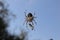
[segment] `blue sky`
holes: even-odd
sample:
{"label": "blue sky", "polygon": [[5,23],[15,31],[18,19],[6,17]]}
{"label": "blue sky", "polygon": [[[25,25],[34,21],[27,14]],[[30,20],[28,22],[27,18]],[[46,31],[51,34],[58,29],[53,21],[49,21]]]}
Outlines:
{"label": "blue sky", "polygon": [[[29,35],[28,36],[29,40],[50,40],[48,39],[53,38],[55,40],[60,40],[60,0],[6,0],[6,1],[9,5],[9,7],[10,11],[14,13],[14,15],[15,13],[17,17],[15,18],[17,19],[13,19],[10,23],[10,25],[8,29],[9,29],[9,33],[17,35],[19,35],[21,29],[24,29],[28,31],[29,33],[28,32]],[[35,11],[37,18],[36,17],[37,25],[35,25],[35,27],[34,31],[30,30],[27,29],[25,25],[23,25],[24,19],[25,16],[23,15],[25,15],[24,12],[26,9],[28,14],[28,12],[30,12],[34,13]]]}

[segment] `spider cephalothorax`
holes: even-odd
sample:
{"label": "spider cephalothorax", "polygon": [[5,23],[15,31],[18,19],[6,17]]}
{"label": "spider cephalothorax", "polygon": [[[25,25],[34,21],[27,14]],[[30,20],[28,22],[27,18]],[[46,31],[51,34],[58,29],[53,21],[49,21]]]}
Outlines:
{"label": "spider cephalothorax", "polygon": [[29,25],[32,29],[33,30],[34,29],[34,25],[33,21],[36,23],[34,19],[35,17],[32,13],[28,13],[27,16],[25,11],[25,15],[26,19],[25,17],[26,25]]}
{"label": "spider cephalothorax", "polygon": [[32,13],[28,13],[28,17],[32,17],[33,16]]}
{"label": "spider cephalothorax", "polygon": [[26,15],[26,19],[28,22],[32,22],[34,18],[32,14],[33,13],[28,13],[27,17]]}

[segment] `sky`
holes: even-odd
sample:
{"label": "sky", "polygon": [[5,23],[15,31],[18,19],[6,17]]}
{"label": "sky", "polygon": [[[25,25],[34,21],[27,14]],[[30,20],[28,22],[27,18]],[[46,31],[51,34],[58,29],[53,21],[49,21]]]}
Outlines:
{"label": "sky", "polygon": [[[19,35],[20,34],[20,30],[24,29],[24,30],[28,31],[28,39],[31,40],[50,40],[48,39],[53,38],[55,40],[60,40],[60,0],[6,0],[6,1],[9,5],[9,7],[8,7],[11,12],[14,12],[12,13],[16,15],[16,18],[15,19],[11,18],[14,20],[11,20],[10,25],[8,28],[9,33],[13,35]],[[26,27],[26,25],[23,25],[25,18],[25,14],[24,13],[26,9],[27,11],[26,10],[27,13],[32,12],[32,14],[34,14],[34,11],[36,15],[34,15],[38,18],[35,19],[37,23],[37,25],[35,25],[33,32],[30,28],[29,31]]]}

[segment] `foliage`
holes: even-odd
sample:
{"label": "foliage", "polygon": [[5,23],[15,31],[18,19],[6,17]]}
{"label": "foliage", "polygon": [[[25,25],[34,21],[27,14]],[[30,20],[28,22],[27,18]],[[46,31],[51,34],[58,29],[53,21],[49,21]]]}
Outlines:
{"label": "foliage", "polygon": [[[9,12],[8,14],[8,9],[4,7],[4,3],[0,1],[0,40],[25,40],[26,35],[27,33],[23,31],[22,30],[20,36],[17,36],[8,34],[8,31],[7,33],[6,29],[9,25],[7,24],[9,24],[7,20],[8,20],[8,16]],[[22,38],[21,39],[21,37],[22,37]]]}

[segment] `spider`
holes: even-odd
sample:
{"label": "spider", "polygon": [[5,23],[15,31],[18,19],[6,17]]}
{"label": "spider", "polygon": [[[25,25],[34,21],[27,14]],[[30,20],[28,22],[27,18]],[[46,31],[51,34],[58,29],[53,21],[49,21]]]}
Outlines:
{"label": "spider", "polygon": [[[36,23],[35,19],[36,17],[34,16],[35,14],[34,15],[30,12],[26,15],[26,12],[24,12],[25,13],[25,16],[26,18],[25,17],[26,27],[27,27],[28,24],[32,28],[32,31],[34,29],[34,22]],[[33,22],[34,21],[34,22]]]}

